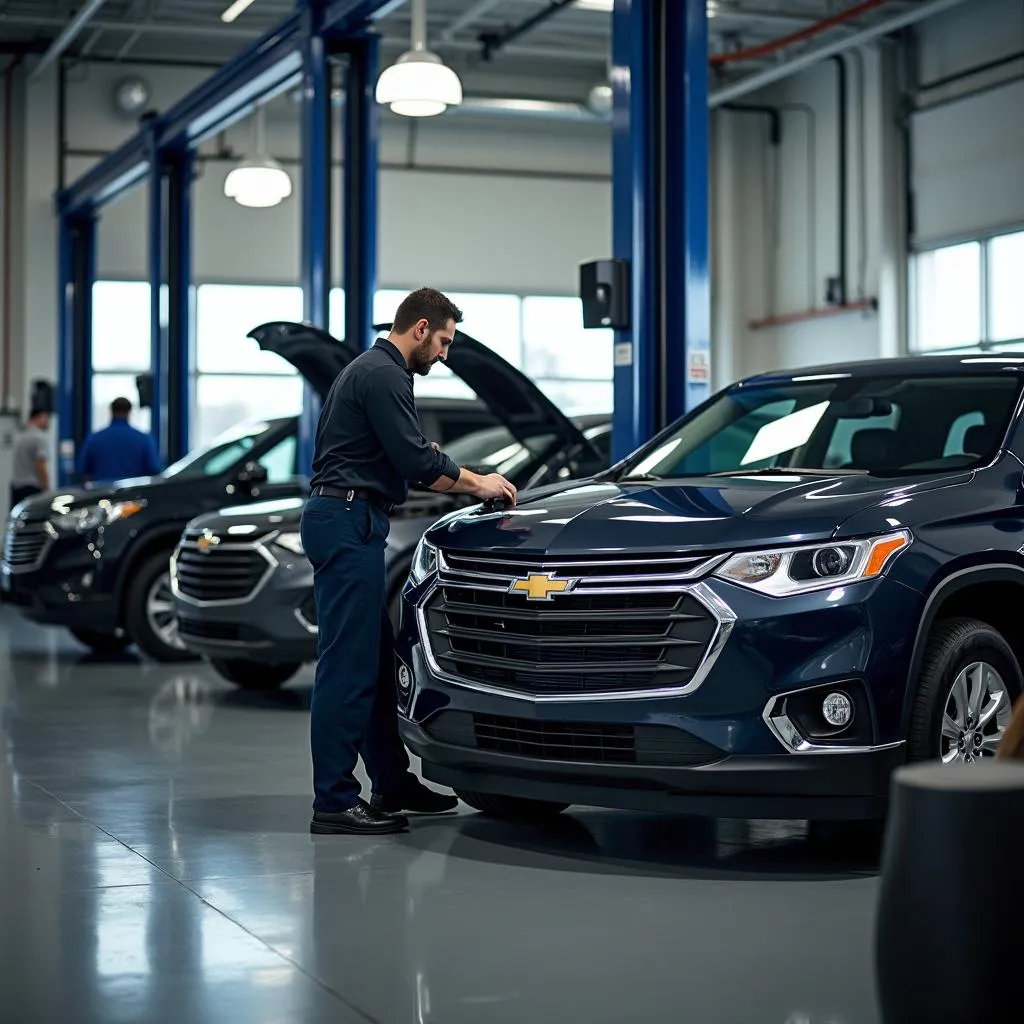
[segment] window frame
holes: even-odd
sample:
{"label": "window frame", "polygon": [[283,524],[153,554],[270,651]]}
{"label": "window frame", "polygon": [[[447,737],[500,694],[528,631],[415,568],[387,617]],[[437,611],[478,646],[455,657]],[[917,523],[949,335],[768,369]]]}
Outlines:
{"label": "window frame", "polygon": [[[945,239],[916,247],[909,253],[907,321],[908,328],[907,347],[909,355],[943,355],[966,354],[1024,348],[1024,332],[1018,337],[997,340],[992,337],[993,310],[992,305],[992,251],[995,240],[1016,235],[1024,235],[1024,223],[969,235]],[[979,313],[979,340],[977,344],[953,347],[927,347],[920,344],[919,332],[918,301],[921,286],[920,279],[921,258],[942,250],[972,243],[979,245],[978,285],[980,306]]]}

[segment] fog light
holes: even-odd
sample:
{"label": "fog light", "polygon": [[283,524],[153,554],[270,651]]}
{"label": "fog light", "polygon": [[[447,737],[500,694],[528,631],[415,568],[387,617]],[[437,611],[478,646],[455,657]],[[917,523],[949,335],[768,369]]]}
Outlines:
{"label": "fog light", "polygon": [[834,727],[844,727],[852,721],[853,715],[853,703],[846,694],[839,692],[833,692],[826,697],[822,705],[822,713],[827,723]]}
{"label": "fog light", "polygon": [[404,692],[410,689],[412,682],[411,672],[407,666],[401,665],[398,671],[398,684],[400,689]]}

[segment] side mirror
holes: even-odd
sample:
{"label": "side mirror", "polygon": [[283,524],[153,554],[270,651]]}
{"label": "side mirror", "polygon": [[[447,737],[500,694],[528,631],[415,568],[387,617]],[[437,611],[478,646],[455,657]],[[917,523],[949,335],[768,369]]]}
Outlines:
{"label": "side mirror", "polygon": [[267,482],[268,478],[268,473],[266,468],[258,462],[254,461],[247,461],[238,474],[238,482],[251,485],[259,485]]}

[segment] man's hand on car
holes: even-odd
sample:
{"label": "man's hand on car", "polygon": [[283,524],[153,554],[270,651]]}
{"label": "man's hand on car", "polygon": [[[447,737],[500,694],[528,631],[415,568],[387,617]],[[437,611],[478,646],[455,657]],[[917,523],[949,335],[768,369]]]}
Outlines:
{"label": "man's hand on car", "polygon": [[476,496],[486,501],[492,499],[503,500],[509,506],[516,505],[517,493],[516,488],[508,480],[498,473],[492,473],[477,477],[477,485],[475,491]]}

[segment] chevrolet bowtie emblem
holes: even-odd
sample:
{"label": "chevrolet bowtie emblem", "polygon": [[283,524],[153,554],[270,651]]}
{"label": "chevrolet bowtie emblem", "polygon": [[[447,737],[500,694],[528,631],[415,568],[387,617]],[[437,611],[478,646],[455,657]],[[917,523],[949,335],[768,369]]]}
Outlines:
{"label": "chevrolet bowtie emblem", "polygon": [[570,579],[554,579],[554,573],[546,574],[531,574],[524,578],[514,580],[509,588],[509,593],[523,593],[530,601],[551,601],[555,593],[568,593],[578,581]]}
{"label": "chevrolet bowtie emblem", "polygon": [[203,553],[207,553],[211,547],[215,546],[220,543],[220,538],[216,536],[208,534],[203,534],[197,539],[196,544],[199,551]]}

